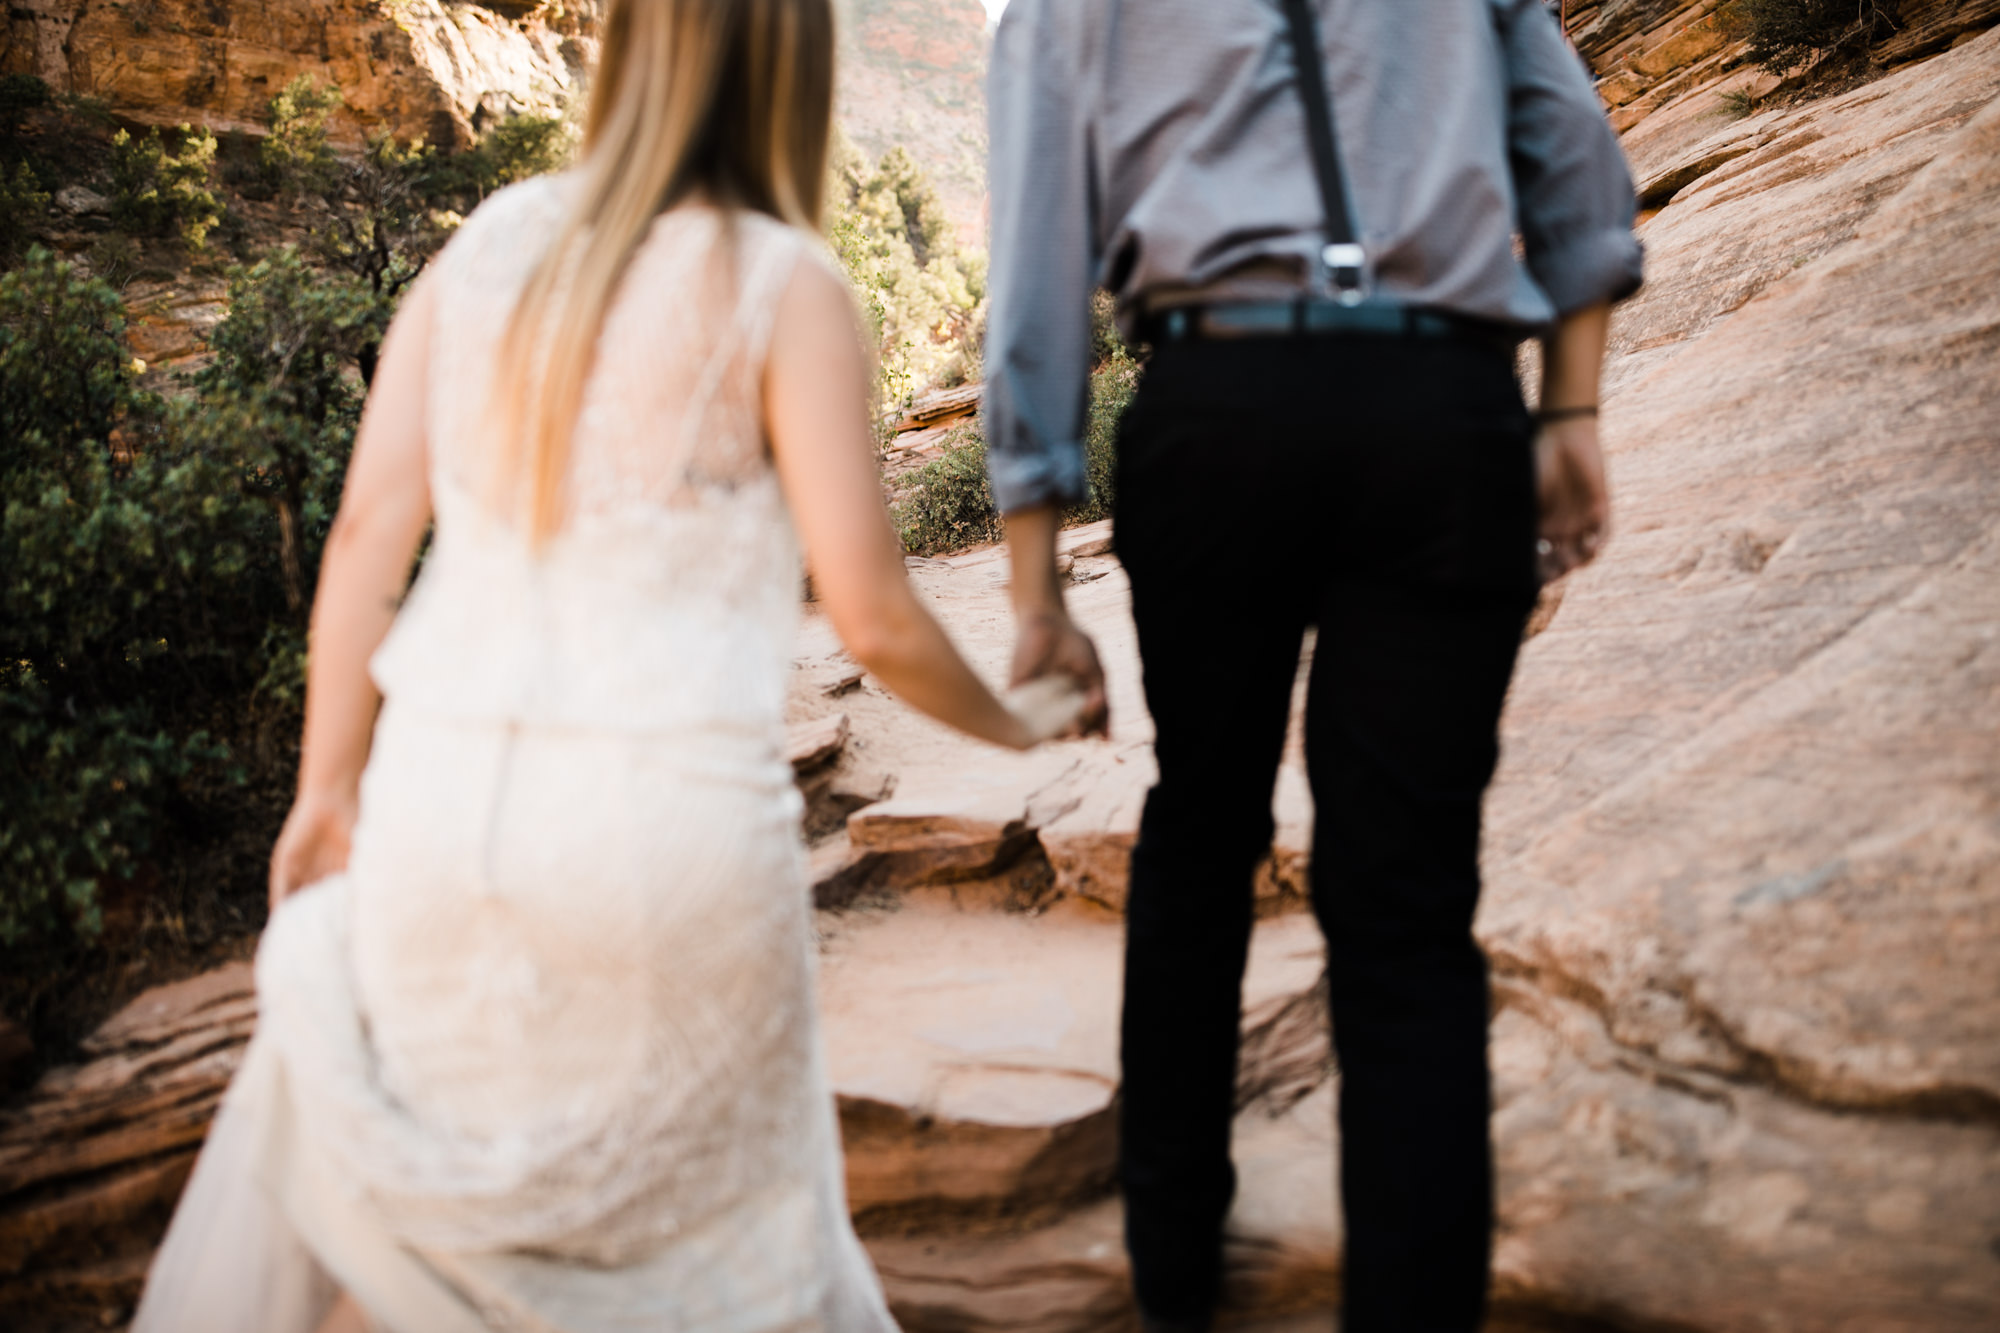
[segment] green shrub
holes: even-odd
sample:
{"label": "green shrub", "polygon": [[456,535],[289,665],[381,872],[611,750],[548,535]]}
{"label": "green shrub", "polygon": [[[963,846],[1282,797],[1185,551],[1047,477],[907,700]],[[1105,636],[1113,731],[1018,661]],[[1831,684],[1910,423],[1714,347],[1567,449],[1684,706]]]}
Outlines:
{"label": "green shrub", "polygon": [[269,187],[294,198],[304,195],[327,195],[340,184],[341,164],[328,138],[328,123],[333,109],[342,103],[341,91],[302,74],[290,81],[268,105],[269,133],[259,147],[259,164]]}
{"label": "green shrub", "polygon": [[34,170],[24,161],[15,164],[11,171],[0,165],[0,257],[10,257],[16,253],[32,232],[46,217],[51,197],[41,189]]}
{"label": "green shrub", "polygon": [[141,272],[145,265],[145,256],[140,246],[129,237],[117,232],[106,232],[97,238],[85,254],[91,274],[116,289],[121,289]]}
{"label": "green shrub", "polygon": [[158,670],[169,646],[148,611],[177,552],[155,509],[136,493],[158,483],[154,470],[120,464],[113,436],[147,405],[133,386],[120,340],[122,322],[115,294],[36,249],[23,269],[0,280],[0,653],[0,945],[9,948],[63,929],[95,931],[99,880],[130,877],[150,847],[154,823],[171,785],[217,754],[199,727],[180,731],[161,725],[155,694],[171,698],[170,673]]}
{"label": "green shrub", "polygon": [[1893,7],[1876,0],[1737,0],[1728,17],[1732,27],[1748,36],[1750,60],[1777,75],[1786,75],[1810,65],[1819,55],[1860,50],[1894,27]]}
{"label": "green shrub", "polygon": [[934,555],[1000,539],[1003,533],[987,476],[985,444],[976,427],[967,424],[947,436],[940,456],[925,464],[910,479],[908,491],[896,505],[893,513],[905,551],[920,555]]}
{"label": "green shrub", "polygon": [[247,268],[232,271],[228,315],[211,336],[212,361],[193,379],[200,396],[200,415],[192,428],[217,439],[243,470],[245,491],[268,502],[277,521],[279,570],[286,604],[301,619],[316,581],[317,552],[332,521],[361,404],[361,394],[347,371],[378,338],[390,314],[374,293],[352,276],[317,272],[288,247]]}
{"label": "green shrub", "polygon": [[519,114],[505,118],[485,132],[474,147],[452,156],[441,166],[440,185],[443,190],[465,194],[472,204],[511,184],[564,169],[571,163],[577,147],[573,126],[562,117]]}
{"label": "green shrub", "polygon": [[[1000,539],[1004,535],[987,476],[984,441],[975,425],[967,424],[947,435],[941,455],[913,473],[893,513],[905,550],[918,555],[936,555]],[[1091,522],[1110,517],[1114,501],[1117,434],[1119,423],[1137,388],[1142,368],[1118,345],[1092,375],[1084,444],[1087,496],[1063,513],[1065,526]]]}
{"label": "green shrub", "polygon": [[386,134],[371,135],[363,154],[348,165],[339,195],[326,199],[326,223],[314,234],[317,257],[337,271],[360,281],[372,298],[369,331],[355,353],[363,381],[372,381],[379,346],[402,292],[419,274],[449,233],[433,209],[439,155],[420,140],[405,144]]}
{"label": "green shrub", "polygon": [[0,807],[0,952],[11,995],[37,977],[84,976],[72,959],[95,936],[104,887],[146,871],[148,906],[185,935],[203,921],[254,925],[264,857],[294,780],[307,604],[359,409],[349,355],[372,305],[355,281],[325,281],[289,251],[233,277],[231,313],[215,333],[216,358],[195,382],[198,397],[169,405],[138,391],[129,372],[116,293],[37,250],[21,270],[0,280]]}
{"label": "green shrub", "polygon": [[1718,97],[1721,114],[1730,119],[1741,119],[1756,113],[1759,98],[1748,88],[1739,88],[1722,92]]}
{"label": "green shrub", "polygon": [[28,112],[47,106],[52,100],[49,88],[43,80],[32,75],[14,74],[0,77],[0,139],[11,140],[19,134],[22,120]]}
{"label": "green shrub", "polygon": [[1065,521],[1074,524],[1092,522],[1111,517],[1115,495],[1117,436],[1120,422],[1137,389],[1142,366],[1130,357],[1120,343],[1111,347],[1107,359],[1093,372],[1084,443],[1085,467],[1089,493],[1085,500],[1065,513]]}
{"label": "green shrub", "polygon": [[156,128],[140,139],[121,128],[112,139],[113,215],[119,226],[139,234],[161,236],[177,235],[187,246],[199,248],[222,215],[222,206],[209,186],[217,147],[216,138],[206,129],[197,131],[184,124],[179,127],[180,147],[169,151]]}
{"label": "green shrub", "polygon": [[885,408],[904,403],[914,392],[968,370],[966,350],[986,294],[984,253],[961,250],[934,190],[906,152],[894,147],[871,167],[842,135],[834,143],[828,192],[829,242],[859,299],[876,342],[879,405]]}

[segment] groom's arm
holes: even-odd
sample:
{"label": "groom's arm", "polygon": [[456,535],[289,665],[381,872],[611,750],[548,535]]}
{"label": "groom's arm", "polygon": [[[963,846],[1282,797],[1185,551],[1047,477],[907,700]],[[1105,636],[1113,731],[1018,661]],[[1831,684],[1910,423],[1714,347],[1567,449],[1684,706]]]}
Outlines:
{"label": "groom's arm", "polygon": [[1012,677],[1015,684],[1059,671],[1075,678],[1089,696],[1081,729],[1101,733],[1107,728],[1103,680],[1094,647],[1067,615],[1057,571],[1055,541],[1061,506],[1082,500],[1086,492],[1082,439],[1089,385],[1090,301],[1097,261],[1090,209],[1086,54],[1076,18],[1079,7],[1042,0],[1012,0],[996,34],[989,70],[990,306],[985,346],[984,426],[995,502],[1004,515],[1011,558],[1018,639]]}

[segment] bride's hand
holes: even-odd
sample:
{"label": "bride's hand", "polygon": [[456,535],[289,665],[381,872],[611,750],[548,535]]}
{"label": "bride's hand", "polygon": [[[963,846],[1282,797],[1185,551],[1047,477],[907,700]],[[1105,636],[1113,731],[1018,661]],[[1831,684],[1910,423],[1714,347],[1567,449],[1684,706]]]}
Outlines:
{"label": "bride's hand", "polygon": [[352,832],[359,809],[353,796],[301,792],[291,809],[272,852],[269,878],[270,908],[274,912],[285,897],[347,868]]}
{"label": "bride's hand", "polygon": [[1083,687],[1067,674],[1055,673],[1030,680],[1010,690],[1003,699],[1008,710],[1020,724],[1022,731],[1020,748],[1024,749],[1073,732],[1088,705],[1089,697]]}

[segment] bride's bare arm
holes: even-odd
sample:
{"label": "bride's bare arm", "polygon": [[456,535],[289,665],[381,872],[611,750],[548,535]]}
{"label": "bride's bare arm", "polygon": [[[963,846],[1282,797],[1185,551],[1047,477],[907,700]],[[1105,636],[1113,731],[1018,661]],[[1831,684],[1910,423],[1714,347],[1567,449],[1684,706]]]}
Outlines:
{"label": "bride's bare arm", "polygon": [[387,633],[407,585],[414,556],[431,513],[423,422],[427,357],[434,300],[430,283],[420,281],[407,297],[384,342],[350,462],[340,508],[327,540],[310,626],[306,705],[297,798],[273,851],[270,884],[273,909],[287,894],[344,868],[379,699],[367,669],[368,661]]}
{"label": "bride's bare arm", "polygon": [[812,568],[817,593],[843,642],[865,668],[908,703],[941,721],[996,744],[1022,749],[1033,740],[1026,726],[976,676],[908,585],[901,547],[887,517],[868,419],[868,369],[850,296],[842,282],[818,263],[801,262],[781,301],[764,383],[765,412],[778,474]]}

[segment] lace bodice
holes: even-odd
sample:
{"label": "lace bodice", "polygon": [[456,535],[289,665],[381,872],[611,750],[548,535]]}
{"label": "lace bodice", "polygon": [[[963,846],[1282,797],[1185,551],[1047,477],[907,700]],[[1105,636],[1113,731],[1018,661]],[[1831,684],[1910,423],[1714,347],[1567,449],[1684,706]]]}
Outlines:
{"label": "lace bodice", "polygon": [[498,342],[531,271],[561,225],[566,179],[543,178],[503,190],[475,212],[437,261],[438,302],[428,384],[427,430],[437,530],[421,576],[373,668],[377,683],[397,706],[437,716],[711,734],[776,743],[797,597],[798,553],[764,445],[760,380],[776,303],[799,257],[817,250],[801,233],[763,216],[688,205],[663,214],[637,252],[607,315],[574,437],[562,528],[537,551],[485,502]]}

